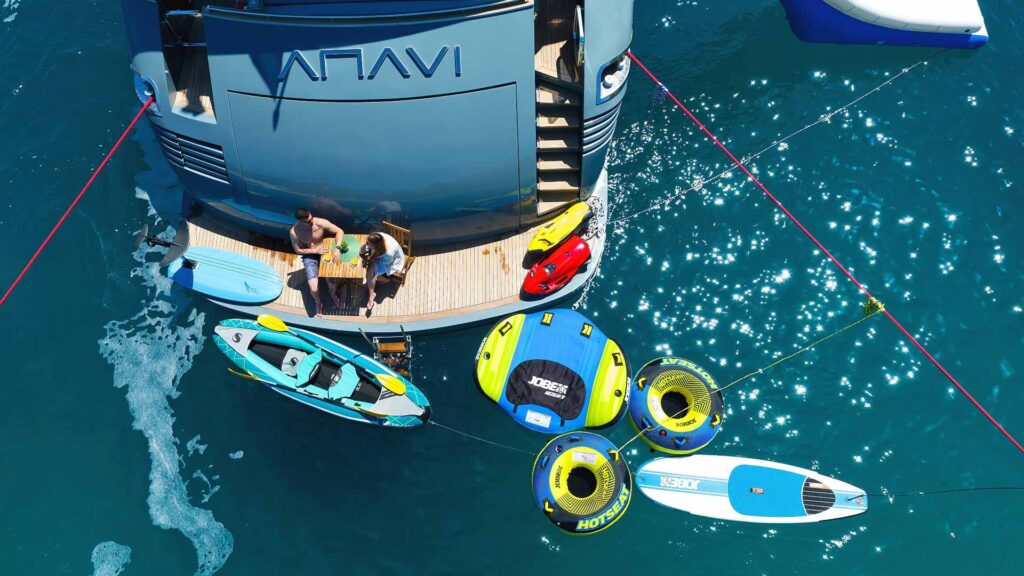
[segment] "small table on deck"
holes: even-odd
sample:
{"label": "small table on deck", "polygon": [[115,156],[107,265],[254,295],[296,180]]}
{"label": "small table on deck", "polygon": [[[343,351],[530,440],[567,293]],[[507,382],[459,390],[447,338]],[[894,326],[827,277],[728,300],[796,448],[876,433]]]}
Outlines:
{"label": "small table on deck", "polygon": [[[319,276],[325,278],[355,280],[362,280],[365,276],[365,269],[362,265],[358,255],[360,247],[365,243],[367,235],[346,234],[344,237],[348,245],[348,249],[339,260],[333,250],[335,243],[335,238],[324,239],[325,244],[332,251],[320,257]],[[326,260],[330,255],[330,261]]]}

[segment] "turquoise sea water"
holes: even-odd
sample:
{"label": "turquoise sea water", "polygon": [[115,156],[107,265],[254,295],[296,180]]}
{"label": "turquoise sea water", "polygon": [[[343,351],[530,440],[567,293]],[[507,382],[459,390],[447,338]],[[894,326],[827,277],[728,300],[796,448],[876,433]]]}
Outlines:
{"label": "turquoise sea water", "polygon": [[[156,271],[159,253],[130,253],[130,233],[146,221],[160,231],[149,205],[175,205],[180,192],[147,127],[137,131],[0,314],[0,360],[6,393],[0,405],[0,574],[21,574],[163,574],[628,573],[802,574],[1021,573],[1024,557],[1015,534],[1024,506],[1021,496],[995,493],[872,500],[868,514],[828,524],[778,527],[713,522],[664,509],[637,495],[625,517],[609,531],[588,538],[565,537],[532,508],[528,456],[465,439],[435,427],[404,433],[345,424],[233,377],[207,335],[226,312],[168,284]],[[780,5],[769,0],[637,2],[634,51],[741,156],[754,154],[923,59],[929,60],[867,99],[752,160],[760,177],[1015,434],[1024,437],[1024,290],[1023,163],[1024,30],[1011,0],[983,1],[993,42],[977,52],[803,45],[790,34]],[[679,194],[671,205],[613,227],[602,269],[579,308],[622,344],[635,365],[668,352],[691,358],[726,383],[858,317],[861,297],[739,173],[712,180],[728,163],[636,70],[631,80],[610,165],[613,220],[640,211],[665,194]],[[727,393],[724,431],[707,452],[771,459],[813,468],[876,492],[1024,483],[1024,459],[881,319],[876,320]],[[7,286],[137,106],[131,87],[119,5],[115,2],[52,3],[16,0],[0,4],[0,285]],[[546,440],[519,427],[475,391],[471,361],[486,327],[416,339],[417,380],[432,400],[437,421],[533,452]],[[632,436],[625,421],[608,433],[618,443]],[[645,449],[632,446],[633,466],[650,457]]]}

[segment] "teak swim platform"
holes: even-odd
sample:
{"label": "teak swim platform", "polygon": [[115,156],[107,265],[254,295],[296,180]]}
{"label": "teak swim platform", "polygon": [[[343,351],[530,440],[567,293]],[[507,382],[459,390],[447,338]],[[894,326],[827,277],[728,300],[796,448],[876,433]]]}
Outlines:
{"label": "teak swim platform", "polygon": [[[535,258],[527,253],[527,245],[541,225],[493,239],[436,246],[417,247],[415,265],[410,268],[403,284],[378,285],[376,306],[367,314],[367,291],[361,279],[329,279],[336,284],[340,306],[332,306],[327,295],[327,278],[321,278],[320,290],[324,305],[322,317],[314,317],[314,303],[308,288],[300,256],[294,252],[288,242],[242,229],[205,212],[188,220],[190,246],[225,250],[255,259],[277,272],[283,280],[284,288],[277,300],[258,306],[248,306],[225,302],[215,302],[232,309],[252,314],[271,313],[291,324],[337,332],[397,333],[442,330],[469,323],[484,322],[515,313],[542,308],[575,295],[596,272],[597,266],[590,264],[564,288],[545,298],[524,298],[520,291],[527,273]],[[594,251],[603,252],[605,234],[597,233],[589,241]],[[595,214],[591,230],[604,230],[605,217],[603,208]],[[603,201],[603,195],[591,202]]]}

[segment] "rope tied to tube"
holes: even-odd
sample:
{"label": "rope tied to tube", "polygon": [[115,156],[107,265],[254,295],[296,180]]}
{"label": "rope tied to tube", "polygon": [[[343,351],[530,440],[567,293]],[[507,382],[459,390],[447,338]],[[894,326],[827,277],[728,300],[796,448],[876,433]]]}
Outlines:
{"label": "rope tied to tube", "polygon": [[[864,316],[800,348],[794,352],[776,360],[741,377],[720,388],[713,390],[714,393],[719,394],[730,388],[788,361],[845,332],[852,329],[869,320],[884,310],[884,305],[876,299],[870,298],[863,307]],[[661,424],[651,424],[640,431],[620,447],[620,451],[642,435],[661,428]],[[668,420],[673,420],[690,408],[686,407],[672,415]]]}
{"label": "rope tied to tube", "polygon": [[[747,177],[827,258],[846,277],[869,299],[874,298],[866,286],[857,279],[817,238],[728,148],[657,78],[645,64],[630,51],[625,54],[657,85],[664,88],[668,97]],[[881,312],[896,327],[909,342],[913,344],[974,407],[980,413],[1009,441],[1024,455],[1024,446],[992,416],[920,342],[898,321],[892,313],[882,307]]]}
{"label": "rope tied to tube", "polygon": [[445,425],[435,421],[436,420],[429,420],[428,424],[436,426],[467,438],[487,444],[507,449],[508,450],[526,454],[532,457],[536,457],[536,453],[486,439]]}
{"label": "rope tied to tube", "polygon": [[[838,329],[837,330],[802,347],[796,351],[752,372],[741,377],[718,389],[717,392],[721,392],[763,373],[768,370],[792,359],[837,336],[856,327],[882,312],[884,306],[880,309],[875,308],[870,299],[864,306],[864,316]],[[881,302],[876,301],[880,307]]]}

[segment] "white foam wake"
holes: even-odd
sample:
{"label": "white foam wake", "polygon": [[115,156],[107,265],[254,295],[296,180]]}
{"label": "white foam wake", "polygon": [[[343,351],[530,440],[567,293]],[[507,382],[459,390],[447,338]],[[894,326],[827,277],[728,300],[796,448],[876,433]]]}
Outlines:
{"label": "white foam wake", "polygon": [[93,576],[117,576],[121,574],[131,559],[131,548],[112,541],[105,541],[95,546],[91,555],[91,559],[94,569]]}
{"label": "white foam wake", "polygon": [[20,0],[3,0],[2,5],[0,5],[0,19],[4,23],[9,23],[14,21],[18,15],[17,11],[20,6]]}
{"label": "white foam wake", "polygon": [[[185,482],[180,474],[182,462],[173,428],[174,419],[169,400],[178,396],[177,388],[182,376],[191,368],[193,357],[202,350],[204,317],[184,302],[173,303],[169,294],[170,280],[160,274],[157,263],[144,262],[146,250],[142,248],[136,256],[142,263],[131,275],[142,278],[154,297],[143,310],[128,320],[111,322],[106,325],[106,337],[99,341],[101,353],[114,368],[114,386],[125,389],[134,427],[146,437],[151,460],[149,496],[147,500],[151,519],[160,528],[178,530],[191,541],[196,550],[198,563],[197,574],[212,574],[222,567],[233,548],[233,536],[208,510],[195,507],[190,503]],[[176,304],[189,311],[186,316],[178,310]]]}
{"label": "white foam wake", "polygon": [[[197,312],[183,292],[171,292],[172,281],[161,273],[156,259],[164,250],[143,246],[133,256],[140,265],[131,271],[132,278],[140,278],[147,291],[145,308],[127,320],[109,322],[105,327],[107,335],[99,341],[100,353],[114,368],[114,386],[125,390],[134,428],[145,436],[151,461],[148,509],[153,523],[160,528],[179,531],[191,541],[197,556],[197,575],[209,575],[219,570],[233,550],[233,536],[208,510],[191,505],[181,469],[184,464],[173,429],[174,417],[169,400],[178,397],[178,384],[203,346],[204,315]],[[137,173],[136,197],[148,201],[150,216],[167,221],[176,221],[175,211],[180,206],[182,189],[163,159],[153,133],[142,128],[136,134],[147,163],[153,169]],[[189,445],[190,452],[198,449],[199,440],[197,436]],[[166,229],[159,236],[169,240],[173,235],[172,230]],[[215,491],[210,487],[205,498]]]}

